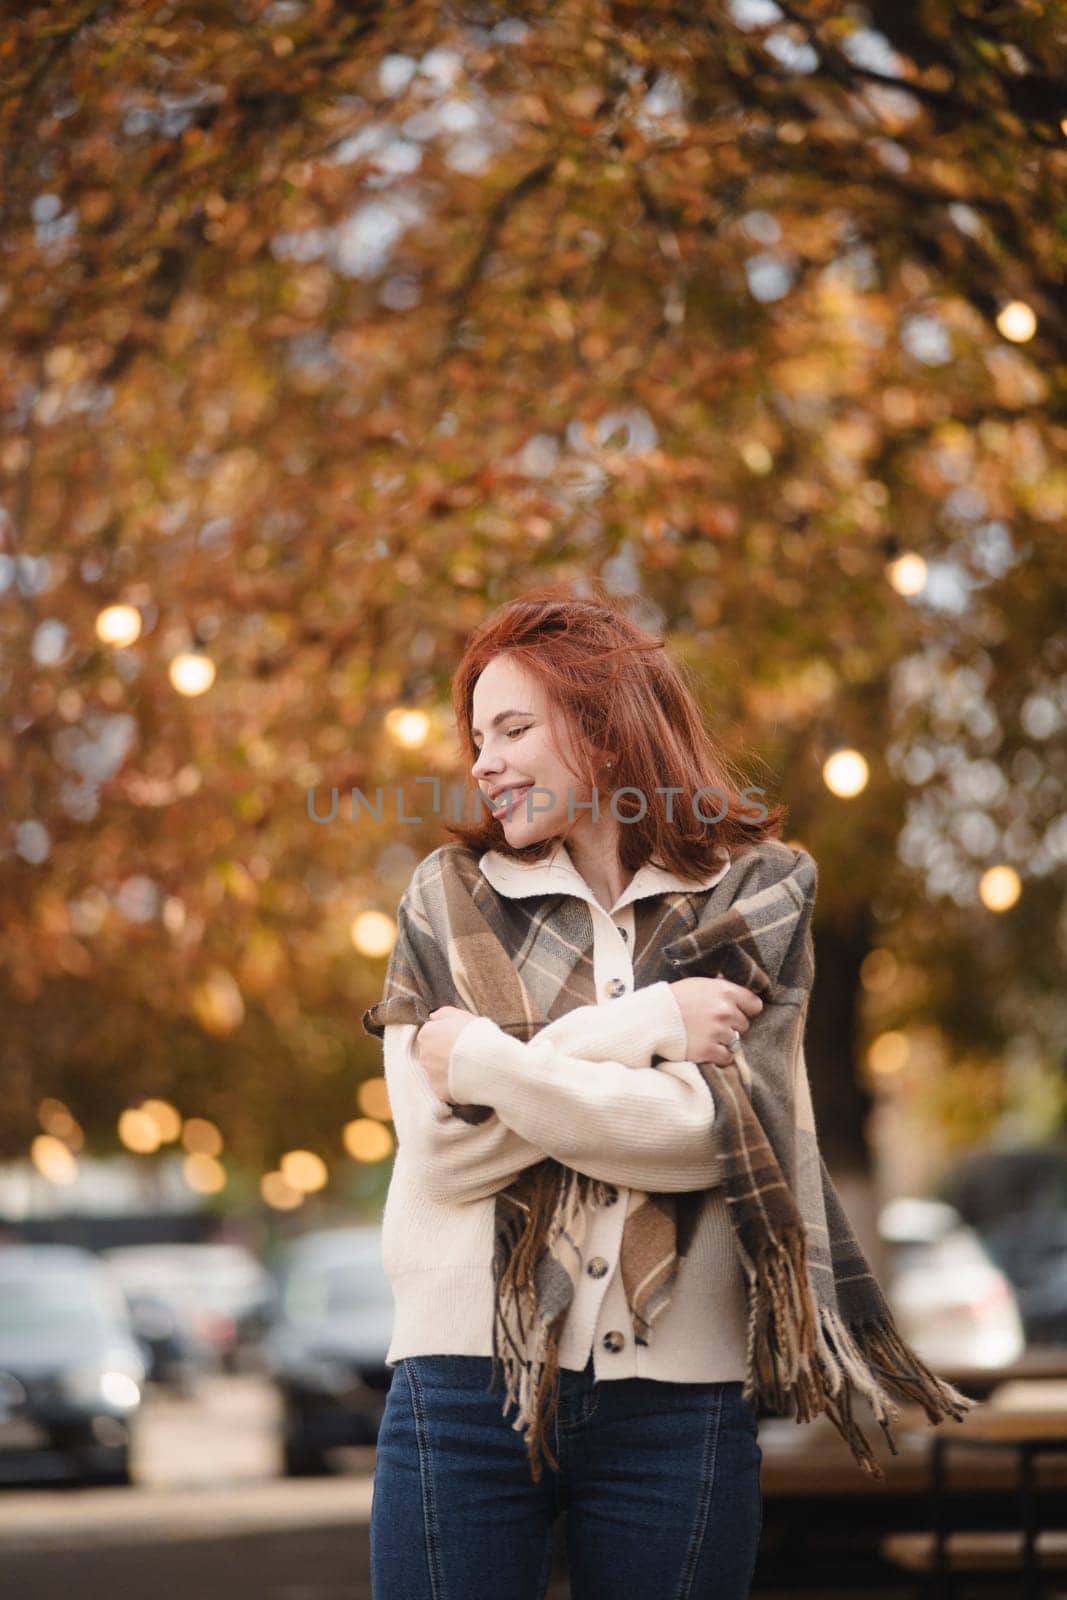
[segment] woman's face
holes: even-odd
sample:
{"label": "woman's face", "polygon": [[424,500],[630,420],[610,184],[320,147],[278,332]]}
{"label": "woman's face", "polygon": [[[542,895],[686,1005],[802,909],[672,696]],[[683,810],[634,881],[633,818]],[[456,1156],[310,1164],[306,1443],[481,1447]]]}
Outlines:
{"label": "woman's face", "polygon": [[[588,786],[582,786],[561,752],[570,746],[565,722],[547,702],[538,683],[518,662],[504,654],[489,661],[475,684],[472,705],[472,737],[478,753],[471,774],[486,797],[500,789],[501,810],[495,814],[510,845],[520,848],[560,833],[574,818],[591,819],[590,811],[577,809],[581,801],[590,799]],[[483,806],[482,815],[488,815],[489,805]]]}

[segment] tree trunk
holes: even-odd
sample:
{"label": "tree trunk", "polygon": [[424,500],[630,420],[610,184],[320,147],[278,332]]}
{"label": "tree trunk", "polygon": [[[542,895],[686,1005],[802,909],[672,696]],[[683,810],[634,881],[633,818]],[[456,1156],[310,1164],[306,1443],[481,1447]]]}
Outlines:
{"label": "tree trunk", "polygon": [[857,1237],[877,1276],[881,1274],[884,1258],[876,1227],[877,1200],[871,1152],[864,1134],[873,1099],[861,1082],[858,1067],[858,1047],[861,965],[870,948],[870,911],[864,905],[850,921],[820,926],[815,936],[815,977],[805,1036],[805,1049],[820,1147]]}

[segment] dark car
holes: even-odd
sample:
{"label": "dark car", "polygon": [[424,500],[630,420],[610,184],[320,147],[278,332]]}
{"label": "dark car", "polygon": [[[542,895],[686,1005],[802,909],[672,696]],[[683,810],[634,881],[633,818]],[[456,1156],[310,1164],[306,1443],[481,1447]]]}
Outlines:
{"label": "dark car", "polygon": [[7,1481],[28,1477],[128,1484],[131,1426],[141,1403],[145,1365],[122,1290],[103,1264],[89,1253],[70,1246],[44,1245],[0,1245],[0,1475]]}
{"label": "dark car", "polygon": [[986,1247],[1013,1283],[1026,1331],[1027,1342],[1032,1345],[1061,1346],[1067,1344],[1067,1215],[1035,1210],[1008,1216],[988,1225],[984,1237]]}
{"label": "dark car", "polygon": [[1061,1143],[977,1150],[963,1159],[944,1183],[945,1194],[982,1238],[987,1250],[1013,1284],[1029,1345],[1063,1346],[1067,1341],[1067,1150]]}
{"label": "dark car", "polygon": [[167,1390],[180,1399],[193,1399],[198,1395],[202,1364],[201,1348],[189,1317],[177,1306],[162,1296],[151,1292],[126,1289],[126,1296],[135,1333],[146,1354],[148,1382]]}
{"label": "dark car", "polygon": [[385,1364],[393,1318],[392,1292],[381,1261],[381,1234],[378,1226],[359,1226],[306,1234],[288,1246],[276,1267],[277,1288],[271,1325],[261,1345],[264,1365],[281,1393],[284,1415],[283,1450],[284,1472],[291,1477],[330,1472],[331,1448],[375,1443],[393,1370]]}

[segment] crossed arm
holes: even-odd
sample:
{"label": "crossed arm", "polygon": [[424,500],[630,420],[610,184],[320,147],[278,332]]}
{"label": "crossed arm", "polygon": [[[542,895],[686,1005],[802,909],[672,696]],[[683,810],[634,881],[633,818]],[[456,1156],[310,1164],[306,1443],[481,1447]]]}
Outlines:
{"label": "crossed arm", "polygon": [[[415,1024],[390,1024],[384,1032],[385,1072],[394,1122],[419,1186],[431,1201],[458,1203],[488,1198],[547,1155],[594,1178],[654,1193],[704,1188],[719,1181],[719,1163],[711,1144],[715,1104],[696,1063],[684,1059],[687,1030],[668,983],[662,982],[601,1005],[578,1007],[544,1027],[529,1043],[517,1041],[484,1016],[465,1026],[453,1045],[448,1072],[456,1103],[491,1105],[497,1113],[476,1126],[463,1121],[433,1092],[413,1048]],[[653,1056],[665,1057],[657,1071],[648,1070]]]}

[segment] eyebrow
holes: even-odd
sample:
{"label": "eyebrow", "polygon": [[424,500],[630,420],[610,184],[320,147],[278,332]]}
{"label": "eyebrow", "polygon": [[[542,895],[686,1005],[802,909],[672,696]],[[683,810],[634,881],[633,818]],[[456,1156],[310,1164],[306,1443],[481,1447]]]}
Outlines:
{"label": "eyebrow", "polygon": [[[511,717],[518,716],[526,717],[533,716],[532,712],[513,709],[501,711],[491,720],[491,727],[495,728]],[[473,736],[479,734],[481,730],[472,727],[471,732]]]}

